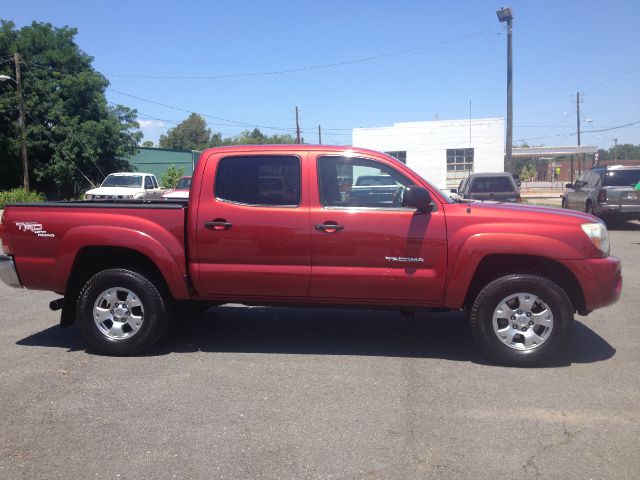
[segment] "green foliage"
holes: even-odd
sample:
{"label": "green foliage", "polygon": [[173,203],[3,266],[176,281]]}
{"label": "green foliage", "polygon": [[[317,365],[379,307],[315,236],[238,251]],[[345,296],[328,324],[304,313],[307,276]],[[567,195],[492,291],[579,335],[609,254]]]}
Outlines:
{"label": "green foliage", "polygon": [[28,192],[22,188],[15,188],[8,191],[0,191],[0,209],[4,209],[6,204],[17,203],[39,203],[45,201],[45,197],[43,193],[36,192],[32,191]]}
{"label": "green foliage", "polygon": [[[74,41],[77,30],[69,27],[55,28],[51,24],[35,22],[18,30],[12,22],[1,20],[0,25],[0,58],[11,57],[17,50],[23,62],[21,66],[24,104],[26,112],[26,135],[32,188],[46,192],[49,197],[62,198],[77,196],[90,185],[85,176],[93,183],[100,183],[107,173],[131,170],[129,163],[121,159],[134,153],[142,136],[136,118],[136,111],[119,105],[113,106],[107,103],[105,93],[108,80],[91,66],[93,58],[82,51]],[[0,85],[0,151],[4,158],[0,165],[0,189],[22,184],[17,105],[15,83],[8,81]],[[13,61],[0,64],[0,73],[15,78]]]}
{"label": "green foliage", "polygon": [[290,144],[295,143],[295,139],[289,134],[280,135],[276,134],[272,135],[265,135],[258,128],[243,131],[238,135],[234,137],[223,137],[221,133],[212,133],[206,125],[204,118],[198,114],[192,113],[189,117],[175,127],[169,130],[166,135],[160,135],[159,146],[165,148],[201,151],[209,147],[213,147],[233,145],[276,144]]}
{"label": "green foliage", "polygon": [[184,174],[184,167],[177,168],[173,165],[170,165],[165,172],[162,177],[160,184],[162,188],[174,188],[177,183]]}
{"label": "green foliage", "polygon": [[522,166],[522,170],[521,168],[519,175],[520,177],[520,180],[525,182],[530,181],[534,179],[536,175],[536,171],[535,167],[531,162],[530,164],[526,164]]}
{"label": "green foliage", "polygon": [[145,140],[142,144],[142,147],[150,148],[154,148],[154,144],[153,142],[149,140]]}
{"label": "green foliage", "polygon": [[620,160],[636,160],[640,159],[640,145],[626,144],[622,144],[615,147],[611,147],[607,150],[602,149],[598,150],[600,156],[600,160],[611,160],[615,159]]}
{"label": "green foliage", "polygon": [[209,145],[211,135],[211,131],[206,125],[204,118],[198,114],[192,113],[189,117],[175,127],[169,130],[166,135],[161,135],[159,139],[159,146],[164,148],[200,151],[206,149]]}

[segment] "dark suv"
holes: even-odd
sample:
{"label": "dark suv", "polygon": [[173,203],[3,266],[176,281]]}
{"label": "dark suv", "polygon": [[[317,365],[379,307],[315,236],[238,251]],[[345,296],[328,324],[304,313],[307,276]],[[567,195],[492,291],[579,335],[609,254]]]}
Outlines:
{"label": "dark suv", "polygon": [[599,217],[612,219],[616,218],[628,220],[633,219],[640,219],[640,190],[634,189],[640,183],[640,165],[635,166],[611,166],[592,169],[581,174],[573,184],[566,184],[565,187],[570,190],[564,193],[562,197],[562,207],[570,209],[583,211]]}
{"label": "dark suv", "polygon": [[498,172],[500,173],[482,173],[472,174],[461,182],[458,189],[452,189],[451,192],[467,199],[496,201],[507,202],[520,202],[521,199],[519,190],[513,176],[509,173]]}

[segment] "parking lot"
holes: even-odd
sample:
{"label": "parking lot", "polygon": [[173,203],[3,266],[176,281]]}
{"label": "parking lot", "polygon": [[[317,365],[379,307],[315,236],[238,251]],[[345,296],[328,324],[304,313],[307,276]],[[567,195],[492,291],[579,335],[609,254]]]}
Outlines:
{"label": "parking lot", "polygon": [[306,479],[472,478],[637,479],[640,471],[640,317],[637,304],[640,285],[640,222],[611,230],[612,253],[622,259],[624,283],[621,301],[586,317],[577,317],[573,348],[565,360],[550,368],[520,369],[492,366],[477,353],[461,313],[401,315],[395,312],[224,306],[210,309],[204,316],[175,323],[166,339],[147,356],[127,358],[106,357],[86,351],[78,330],[57,327],[58,315],[47,307],[56,294],[0,288],[0,478],[50,479],[57,478],[139,479],[143,478]]}

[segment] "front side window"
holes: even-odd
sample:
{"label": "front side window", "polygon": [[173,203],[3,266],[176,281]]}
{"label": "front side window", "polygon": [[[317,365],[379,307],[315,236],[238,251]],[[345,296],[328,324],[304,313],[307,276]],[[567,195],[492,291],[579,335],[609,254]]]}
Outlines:
{"label": "front side window", "polygon": [[220,161],[216,175],[215,190],[215,197],[220,200],[247,205],[262,206],[298,206],[300,202],[301,169],[299,158],[294,156],[241,156],[224,158]]}
{"label": "front side window", "polygon": [[159,186],[157,182],[157,180],[155,176],[152,176],[151,178],[152,180],[154,190],[155,189],[159,188]]}
{"label": "front side window", "polygon": [[318,178],[321,204],[326,207],[401,208],[403,192],[406,186],[414,184],[410,180],[392,168],[380,163],[367,159],[337,156],[318,157]]}
{"label": "front side window", "polygon": [[145,176],[145,180],[144,187],[146,189],[153,189],[153,183],[150,176]]}

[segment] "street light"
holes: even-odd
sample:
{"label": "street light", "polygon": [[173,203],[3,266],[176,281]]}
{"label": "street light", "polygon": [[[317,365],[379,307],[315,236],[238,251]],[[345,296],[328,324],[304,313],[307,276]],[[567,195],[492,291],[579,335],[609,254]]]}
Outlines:
{"label": "street light", "polygon": [[18,121],[20,129],[20,134],[21,152],[23,171],[23,185],[25,190],[29,191],[30,187],[28,165],[28,159],[26,141],[25,116],[22,98],[21,79],[20,74],[18,53],[15,54],[16,70],[16,80],[7,75],[0,75],[0,83],[9,80],[13,81],[16,85],[16,93],[18,100],[18,106],[19,116]]}
{"label": "street light", "polygon": [[507,120],[507,129],[505,151],[505,170],[510,170],[512,165],[512,143],[513,121],[512,96],[512,25],[513,17],[511,7],[504,8],[502,7],[496,12],[500,23],[507,22],[507,29],[508,33],[507,38]]}

